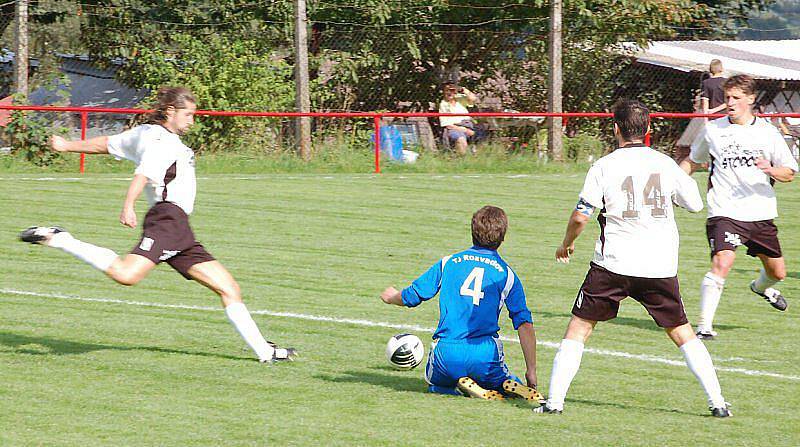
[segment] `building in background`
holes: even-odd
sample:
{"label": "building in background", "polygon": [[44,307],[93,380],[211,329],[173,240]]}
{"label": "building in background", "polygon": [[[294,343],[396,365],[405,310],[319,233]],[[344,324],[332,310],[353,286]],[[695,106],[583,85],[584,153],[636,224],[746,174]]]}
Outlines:
{"label": "building in background", "polygon": [[[53,89],[41,88],[34,89],[29,96],[30,105],[66,105],[88,107],[133,108],[149,95],[149,89],[134,89],[122,84],[115,79],[116,65],[109,68],[102,68],[94,64],[87,56],[65,55],[58,55],[61,61],[60,70],[67,78],[69,82],[61,83]],[[87,137],[118,132],[122,131],[133,116],[126,114],[89,114],[87,133]],[[54,123],[72,129],[75,137],[80,137],[80,114],[59,113],[52,114]],[[13,52],[5,51],[0,57],[0,72],[9,74],[13,73]],[[4,85],[0,85],[0,101],[8,102],[12,88],[10,84],[11,76],[3,76],[8,80]],[[35,73],[39,66],[39,60],[30,59],[31,71]],[[0,124],[4,118],[0,113]]]}

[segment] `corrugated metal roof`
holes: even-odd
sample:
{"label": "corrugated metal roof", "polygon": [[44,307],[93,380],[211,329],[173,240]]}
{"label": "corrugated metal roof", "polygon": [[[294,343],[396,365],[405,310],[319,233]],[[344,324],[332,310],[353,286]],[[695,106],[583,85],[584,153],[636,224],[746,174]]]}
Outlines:
{"label": "corrugated metal roof", "polygon": [[[61,70],[69,79],[69,85],[59,85],[58,90],[66,93],[69,104],[76,106],[99,107],[130,108],[134,107],[149,94],[149,90],[131,88],[115,80],[116,64],[110,68],[101,68],[97,66],[86,56],[59,54],[61,61]],[[64,100],[53,91],[40,88],[33,91],[29,94],[30,103],[34,105],[50,105]],[[0,52],[0,65],[4,68],[9,67],[13,64],[14,53],[2,48]],[[38,61],[32,58],[30,62],[33,67],[38,66]]]}
{"label": "corrugated metal roof", "polygon": [[769,40],[766,41],[652,41],[646,49],[639,49],[635,54],[637,61],[671,68],[682,71],[707,71],[711,59],[720,59],[727,75],[747,74],[759,79],[790,80],[800,80],[800,40]]}

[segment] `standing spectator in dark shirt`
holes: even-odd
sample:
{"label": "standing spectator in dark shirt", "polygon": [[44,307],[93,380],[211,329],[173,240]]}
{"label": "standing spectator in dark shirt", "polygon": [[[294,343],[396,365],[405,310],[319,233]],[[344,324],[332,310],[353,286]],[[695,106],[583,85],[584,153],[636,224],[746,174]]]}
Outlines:
{"label": "standing spectator in dark shirt", "polygon": [[710,62],[709,70],[711,76],[702,82],[702,110],[704,114],[711,114],[719,112],[726,108],[724,92],[722,87],[727,78],[723,77],[723,67],[720,60],[715,59]]}

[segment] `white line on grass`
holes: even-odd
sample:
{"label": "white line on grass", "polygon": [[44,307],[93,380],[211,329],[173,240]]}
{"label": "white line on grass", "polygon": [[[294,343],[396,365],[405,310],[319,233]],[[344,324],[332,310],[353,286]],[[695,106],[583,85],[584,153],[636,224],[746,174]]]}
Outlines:
{"label": "white line on grass", "polygon": [[[16,290],[12,289],[0,289],[0,294],[29,296],[86,302],[107,303],[158,308],[181,309],[217,312],[222,312],[221,308],[215,307],[160,303],[103,298],[91,298],[67,295]],[[251,310],[250,314],[264,315],[314,321],[356,325],[361,326],[389,328],[408,331],[433,333],[434,328],[403,324],[398,324],[360,319],[339,318],[288,312],[280,312],[265,310]],[[686,362],[642,354],[635,354],[624,352],[590,348],[585,348],[585,352],[612,357],[616,357],[684,367]],[[800,381],[800,376],[788,375],[766,371],[717,366],[716,369],[723,372],[738,373],[751,376],[758,376]],[[537,340],[537,344],[551,348],[558,349],[559,343]],[[503,341],[519,343],[518,339],[509,337],[500,337]]]}
{"label": "white line on grass", "polygon": [[[497,173],[475,174],[432,174],[420,173],[392,174],[353,173],[351,174],[270,174],[239,175],[233,176],[225,174],[216,175],[212,177],[206,176],[198,177],[199,180],[260,180],[277,179],[300,180],[311,178],[328,180],[343,179],[375,179],[384,176],[392,176],[403,179],[418,177],[426,177],[434,179],[457,179],[490,178],[524,179],[550,177],[561,177],[561,174],[507,174]],[[0,177],[0,181],[35,181],[54,182],[61,181],[70,182],[93,181],[130,181],[132,177],[97,177],[89,175],[85,177]],[[576,177],[577,175],[567,175],[567,177]]]}

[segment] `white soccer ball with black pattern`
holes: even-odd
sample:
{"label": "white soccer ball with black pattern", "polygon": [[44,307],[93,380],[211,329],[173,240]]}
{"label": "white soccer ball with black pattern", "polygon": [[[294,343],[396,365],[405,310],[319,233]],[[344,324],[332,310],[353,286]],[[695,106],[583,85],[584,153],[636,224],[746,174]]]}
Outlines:
{"label": "white soccer ball with black pattern", "polygon": [[390,338],[387,344],[386,351],[386,357],[389,364],[394,368],[400,370],[410,370],[421,364],[424,358],[424,346],[422,340],[414,334],[399,334]]}

